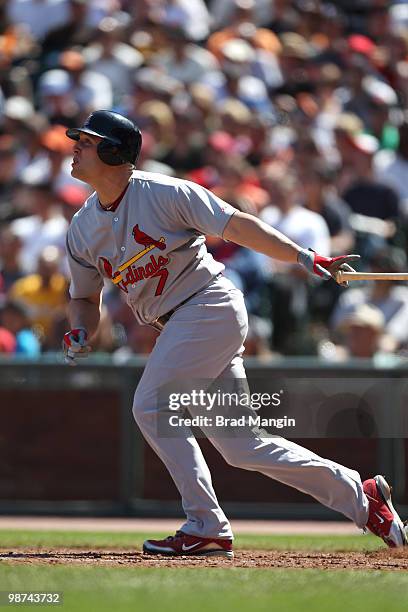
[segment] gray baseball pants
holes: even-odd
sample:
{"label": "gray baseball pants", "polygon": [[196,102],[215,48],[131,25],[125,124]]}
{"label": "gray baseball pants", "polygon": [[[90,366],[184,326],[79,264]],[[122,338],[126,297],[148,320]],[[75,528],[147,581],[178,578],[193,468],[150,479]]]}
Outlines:
{"label": "gray baseball pants", "polygon": [[[169,381],[194,379],[245,378],[242,356],[247,329],[247,315],[242,293],[225,277],[220,277],[178,309],[165,326],[156,342],[134,396],[133,415],[145,438],[167,467],[180,493],[187,520],[181,528],[183,532],[201,537],[232,538],[231,525],[220,507],[213,488],[210,473],[200,448],[190,428],[185,426],[182,437],[164,437],[157,434],[158,388]],[[368,517],[368,504],[358,472],[326,459],[288,440],[277,437],[262,437],[254,432],[244,437],[222,437],[215,435],[213,429],[205,434],[230,465],[259,472],[310,495],[326,506],[344,514],[361,529],[366,525]]]}

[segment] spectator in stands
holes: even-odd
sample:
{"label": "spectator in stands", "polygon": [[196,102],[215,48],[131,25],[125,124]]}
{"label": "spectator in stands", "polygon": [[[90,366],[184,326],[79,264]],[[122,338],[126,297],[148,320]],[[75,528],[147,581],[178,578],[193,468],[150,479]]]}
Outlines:
{"label": "spectator in stands", "polygon": [[404,219],[408,220],[408,126],[408,122],[404,120],[399,127],[399,144],[396,152],[382,151],[377,154],[374,159],[375,177],[383,183],[390,185],[398,194]]}
{"label": "spectator in stands", "polygon": [[390,15],[388,2],[378,2],[368,6],[366,17],[365,29],[370,39],[376,42],[377,45],[382,45],[386,40],[387,35],[390,29]]}
{"label": "spectator in stands", "polygon": [[225,42],[221,49],[220,66],[222,71],[206,75],[204,82],[213,90],[217,103],[227,98],[235,98],[247,105],[252,110],[262,113],[273,113],[273,105],[269,97],[267,87],[261,78],[257,76],[256,53],[249,43],[242,39],[232,39]]}
{"label": "spectator in stands", "polygon": [[11,286],[9,293],[10,297],[22,303],[27,307],[31,323],[35,332],[42,344],[44,349],[48,349],[52,330],[56,320],[65,312],[67,302],[68,280],[59,272],[60,264],[60,255],[58,249],[53,246],[48,246],[43,251],[38,260],[38,266],[34,273],[18,280]]}
{"label": "spectator in stands", "polygon": [[14,355],[16,348],[16,340],[14,335],[10,331],[3,327],[0,327],[0,355]]}
{"label": "spectator in stands", "polygon": [[13,191],[16,185],[18,161],[17,153],[18,151],[18,142],[15,137],[9,134],[0,135],[0,224],[7,221],[11,221],[15,217],[16,213],[14,209],[12,199],[13,195]]}
{"label": "spectator in stands", "polygon": [[320,214],[326,222],[330,235],[330,254],[334,256],[342,253],[351,251],[354,243],[354,236],[350,224],[349,219],[351,211],[347,204],[340,198],[335,189],[335,174],[332,167],[321,158],[308,168],[300,177],[304,192],[304,196],[303,201],[306,208]]}
{"label": "spectator in stands", "polygon": [[381,339],[384,332],[384,318],[380,310],[374,306],[362,304],[343,321],[342,329],[345,339],[344,350],[339,347],[340,355],[342,354],[344,360],[352,358],[371,359],[377,359],[381,358]]}
{"label": "spectator in stands", "polygon": [[48,121],[44,113],[36,112],[33,105],[28,99],[21,96],[12,96],[6,100],[4,112],[3,125],[4,135],[13,136],[16,142],[16,165],[14,178],[10,177],[7,182],[15,180],[24,180],[23,177],[29,175],[32,171],[36,176],[40,173],[47,167],[47,156],[42,143],[43,136],[49,127]]}
{"label": "spectator in stands", "polygon": [[395,150],[398,145],[398,130],[391,118],[392,110],[396,108],[398,101],[397,95],[390,85],[381,80],[367,75],[363,80],[363,86],[368,96],[367,123],[366,127],[368,132],[377,138],[380,149],[386,149]]}
{"label": "spectator in stands", "polygon": [[[298,130],[295,141],[292,143],[293,157],[293,167],[297,175],[298,175],[308,172],[311,166],[321,158],[321,153],[318,148],[314,134],[311,130]],[[294,120],[303,124],[302,116],[299,116]]]}
{"label": "spectator in stands", "polygon": [[[63,41],[65,33],[64,26],[68,26],[72,21],[72,8],[70,0],[13,0],[7,2],[7,19],[12,24],[19,25],[23,25],[38,44],[42,46],[48,34],[54,33],[53,39],[55,42],[55,30],[61,28],[60,32]],[[92,26],[114,10],[116,10],[118,6],[116,2],[103,2],[92,0],[82,0],[88,5],[87,18],[87,22]],[[74,14],[78,20],[77,24],[81,27],[82,19],[82,13],[78,11]],[[74,38],[76,44],[80,44],[80,40]],[[80,0],[75,0],[78,4]]]}
{"label": "spectator in stands", "polygon": [[378,140],[368,134],[361,134],[351,137],[352,150],[350,150],[351,158],[350,162],[353,166],[356,178],[342,193],[342,197],[350,207],[353,212],[368,217],[373,217],[387,221],[397,221],[400,217],[400,206],[397,193],[392,188],[376,179],[374,173],[373,161],[375,153],[378,151]]}
{"label": "spectator in stands", "polygon": [[171,107],[164,102],[157,100],[149,100],[140,105],[139,110],[139,123],[143,126],[144,130],[152,134],[154,144],[152,153],[154,158],[161,162],[171,151],[175,142],[175,119]]}
{"label": "spectator in stands", "polygon": [[[307,209],[300,205],[300,187],[295,173],[282,163],[273,162],[261,169],[261,184],[269,193],[271,205],[261,210],[261,218],[305,248],[318,248],[323,252],[329,254],[330,246],[330,237],[327,225],[320,214]],[[272,305],[271,316],[273,327],[273,335],[272,348],[284,354],[313,349],[304,345],[300,350],[300,343],[307,334],[306,330],[309,322],[309,279],[295,266],[273,262],[273,275],[269,285],[270,292],[268,298]]]}
{"label": "spectator in stands", "polygon": [[398,93],[401,108],[406,109],[408,102],[408,61],[405,59],[404,61],[400,61],[393,67],[395,68],[394,77],[395,89]]}
{"label": "spectator in stands", "polygon": [[88,0],[68,0],[68,13],[67,20],[61,25],[50,30],[45,37],[42,43],[42,53],[48,65],[52,64],[52,59],[49,54],[62,51],[65,49],[75,47],[85,47],[90,43],[94,35],[95,30],[89,23],[87,19],[89,8],[89,4]]}
{"label": "spectator in stands", "polygon": [[103,74],[88,67],[83,53],[73,49],[69,49],[62,52],[59,59],[59,65],[67,74],[70,94],[77,105],[80,113],[87,115],[93,111],[100,108],[111,108],[113,104],[113,89],[110,80]]}
{"label": "spectator in stands", "polygon": [[9,225],[6,225],[0,228],[0,296],[7,295],[8,292],[13,284],[23,276],[23,271],[20,262],[20,256],[22,244],[21,240],[17,235],[13,233]]}
{"label": "spectator in stands", "polygon": [[209,34],[210,18],[206,4],[203,0],[168,0],[164,2],[150,2],[150,19],[160,26],[160,28],[173,27],[182,27],[190,38],[195,41],[199,41],[205,39]]}
{"label": "spectator in stands", "polygon": [[279,66],[282,77],[282,84],[278,90],[281,93],[297,96],[301,92],[310,92],[312,87],[311,82],[311,72],[313,69],[313,60],[316,55],[316,51],[310,42],[303,36],[296,32],[285,32],[280,37],[280,41],[282,46],[282,50],[279,56]]}
{"label": "spectator in stands", "polygon": [[189,88],[189,95],[190,95],[194,105],[202,115],[202,121],[200,125],[200,131],[204,133],[214,128],[214,124],[216,124],[216,108],[214,103],[215,99],[214,95],[210,87],[202,83],[195,82]]}
{"label": "spectator in stands", "polygon": [[42,111],[48,119],[50,123],[63,124],[69,127],[74,125],[77,120],[80,110],[79,106],[74,97],[72,90],[71,80],[67,71],[59,68],[45,71],[38,80],[37,87],[37,97]]}
{"label": "spectator in stands", "polygon": [[[306,208],[321,215],[327,225],[330,235],[330,254],[334,256],[346,252],[354,252],[355,236],[350,224],[351,211],[347,204],[338,195],[335,184],[335,173],[332,166],[321,157],[298,172],[302,186],[302,200]],[[332,311],[342,291],[341,286],[331,283],[322,283],[314,288],[310,295],[309,308],[311,316],[315,320],[325,321]]]}
{"label": "spectator in stands", "polygon": [[[233,13],[227,27],[221,29],[214,32],[209,38],[207,42],[208,49],[217,57],[220,57],[223,44],[228,40],[239,38],[246,39],[254,48],[261,49],[274,56],[280,52],[281,46],[278,38],[274,32],[269,29],[256,26],[255,3],[253,0],[235,0]],[[274,14],[275,16],[278,2],[274,2]]]}
{"label": "spectator in stands", "polygon": [[237,100],[227,98],[219,104],[217,111],[219,121],[221,128],[235,138],[241,155],[246,155],[251,144],[248,133],[251,120],[251,118],[256,115],[244,104]]}
{"label": "spectator in stands", "polygon": [[[61,185],[56,194],[57,197],[62,206],[62,213],[65,219],[70,223],[74,214],[79,210],[89,195],[89,191],[83,183],[77,181],[77,184],[65,184]],[[64,249],[65,247],[65,235],[64,237]]]}
{"label": "spectator in stands", "polygon": [[239,154],[235,144],[219,166],[219,179],[218,184],[214,186],[213,191],[220,198],[235,205],[240,202],[239,209],[256,215],[261,210],[266,207],[270,200],[268,192],[259,186],[257,176],[253,169]]}
{"label": "spectator in stands", "polygon": [[150,172],[156,172],[170,176],[174,176],[174,169],[163,161],[159,161],[155,158],[156,142],[152,132],[143,130],[142,149],[138,161],[138,167],[141,171]]}
{"label": "spectator in stands", "polygon": [[269,0],[209,0],[210,12],[214,21],[215,29],[219,29],[232,22],[238,10],[244,10],[247,17],[249,11],[251,11],[251,18],[255,24],[261,24],[268,23],[272,18],[274,6]]}
{"label": "spectator in stands", "polygon": [[93,42],[84,51],[84,56],[89,70],[102,75],[108,79],[111,85],[113,96],[113,102],[114,106],[121,104],[125,96],[131,92],[133,74],[143,63],[143,55],[132,46],[124,42],[124,27],[119,20],[112,17],[106,17],[100,22]]}
{"label": "spectator in stands", "polygon": [[337,118],[334,125],[334,151],[332,152],[336,163],[338,172],[336,179],[337,192],[342,193],[347,188],[355,178],[355,173],[353,160],[354,154],[354,148],[353,141],[354,137],[359,135],[363,130],[363,123],[359,117],[352,113],[341,113]]}
{"label": "spectator in stands", "polygon": [[317,66],[315,79],[313,83],[314,93],[314,98],[317,102],[318,110],[315,121],[316,131],[316,138],[323,148],[329,148],[333,138],[333,130],[339,115],[342,111],[342,102],[338,93],[340,83],[342,74],[340,69],[335,63],[322,63]]}
{"label": "spectator in stands", "polygon": [[167,154],[162,157],[162,162],[168,165],[175,170],[176,175],[182,175],[188,172],[201,167],[204,162],[204,151],[206,144],[206,134],[202,129],[204,118],[203,114],[189,95],[183,100],[174,103],[172,108],[174,120],[174,144]]}
{"label": "spectator in stands", "polygon": [[41,349],[40,344],[30,325],[28,309],[21,303],[17,301],[9,300],[0,308],[0,324],[14,335],[16,341],[16,345],[14,350],[15,354],[29,358],[36,358],[40,355]]}
{"label": "spectator in stands", "polygon": [[248,126],[249,149],[246,157],[249,163],[255,167],[260,166],[262,162],[266,162],[272,155],[272,142],[273,127],[274,123],[271,117],[265,117],[262,115],[256,114],[258,115],[252,114]]}
{"label": "spectator in stands", "polygon": [[318,58],[320,63],[329,63],[336,66],[340,69],[343,69],[345,64],[344,59],[344,42],[346,38],[347,20],[346,16],[339,4],[330,2],[319,3],[320,17],[321,20],[318,31],[314,33],[312,40],[314,45],[318,50]]}
{"label": "spectator in stands", "polygon": [[[59,187],[56,193],[56,197],[61,207],[61,211],[64,218],[68,224],[71,223],[72,218],[76,212],[80,209],[89,195],[89,191],[85,185],[85,184],[77,180],[75,184],[69,183],[64,184]],[[66,257],[66,235],[62,232],[55,241],[54,245],[58,248],[61,258],[60,272],[66,277],[69,278],[69,269]]]}
{"label": "spectator in stands", "polygon": [[19,24],[24,24],[36,41],[42,41],[48,32],[54,28],[66,23],[68,16],[68,9],[66,0],[14,0],[7,3],[7,16],[10,23]]}
{"label": "spectator in stands", "polygon": [[328,227],[323,217],[320,213],[309,210],[301,205],[301,187],[295,174],[281,163],[273,162],[261,169],[261,185],[268,192],[271,204],[263,209],[261,215],[262,219],[289,237],[304,248],[312,248],[328,255],[330,251],[330,237]]}
{"label": "spectator in stands", "polygon": [[22,241],[21,260],[22,270],[26,273],[31,273],[36,269],[39,256],[42,250],[47,246],[60,245],[64,239],[68,227],[68,223],[62,214],[58,201],[55,195],[52,183],[47,181],[36,184],[22,183],[19,197],[27,215],[11,223],[11,230]]}
{"label": "spectator in stands", "polygon": [[209,137],[203,152],[203,164],[200,168],[196,169],[189,173],[187,178],[204,186],[204,187],[212,189],[221,182],[220,174],[227,156],[235,156],[239,155],[238,142],[229,134],[222,130],[215,130]]}
{"label": "spectator in stands", "polygon": [[[364,80],[366,76],[372,74],[372,66],[370,61],[367,56],[372,54],[375,46],[370,40],[367,44],[370,50],[366,53],[351,53],[349,60],[349,64],[344,72],[342,97],[344,105],[344,111],[358,116],[366,127],[369,123],[369,111],[370,97],[368,93],[364,88]],[[349,38],[349,46],[355,38],[364,39],[364,43],[366,43],[365,37],[356,36]]]}
{"label": "spectator in stands", "polygon": [[206,49],[194,43],[188,35],[185,29],[181,26],[174,25],[163,28],[167,43],[162,51],[158,52],[150,62],[164,73],[186,85],[203,80],[204,76],[211,72],[218,71],[219,67],[218,61],[212,53]]}
{"label": "spectator in stands", "polygon": [[[342,293],[331,318],[331,328],[334,330],[342,326],[345,320],[361,306],[366,305],[374,306],[382,313],[384,320],[384,331],[388,334],[387,347],[389,351],[397,350],[408,345],[408,287],[393,281],[374,281],[361,287],[351,287]],[[370,260],[370,272],[401,272],[406,271],[407,259],[404,251],[395,247],[389,247],[385,249],[374,253]]]}
{"label": "spectator in stands", "polygon": [[183,84],[179,81],[161,72],[158,68],[150,67],[143,67],[136,72],[132,86],[131,94],[127,99],[125,105],[125,111],[127,115],[138,124],[140,123],[139,109],[143,103],[151,101],[160,101],[168,105],[171,104],[171,101],[177,94],[184,93],[185,89]]}
{"label": "spectator in stands", "polygon": [[352,227],[365,235],[357,247],[363,257],[368,258],[372,251],[382,245],[395,234],[396,226],[401,217],[401,210],[398,196],[394,189],[376,179],[374,172],[373,160],[375,154],[378,150],[378,141],[373,136],[366,134],[361,134],[351,138],[352,149],[351,154],[351,160],[355,178],[343,192],[342,197],[352,210],[353,214],[351,220]]}
{"label": "spectator in stands", "polygon": [[58,189],[61,185],[76,182],[70,175],[72,159],[72,146],[65,134],[66,129],[64,126],[55,124],[48,129],[42,134],[40,139],[43,150],[45,154],[44,165],[44,170],[50,182]]}

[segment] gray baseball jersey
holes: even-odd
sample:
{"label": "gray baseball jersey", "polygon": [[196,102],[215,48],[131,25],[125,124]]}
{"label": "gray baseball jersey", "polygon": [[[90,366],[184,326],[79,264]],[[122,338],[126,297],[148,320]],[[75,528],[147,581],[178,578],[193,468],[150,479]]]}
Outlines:
{"label": "gray baseball jersey", "polygon": [[72,298],[86,298],[103,288],[103,277],[108,278],[126,294],[127,301],[139,323],[150,323],[173,308],[208,284],[224,267],[207,252],[204,234],[221,236],[228,221],[236,209],[197,184],[187,181],[158,174],[135,171],[125,193],[116,210],[107,212],[100,205],[97,194],[93,193],[73,218],[67,234],[67,249],[71,278],[70,294]]}

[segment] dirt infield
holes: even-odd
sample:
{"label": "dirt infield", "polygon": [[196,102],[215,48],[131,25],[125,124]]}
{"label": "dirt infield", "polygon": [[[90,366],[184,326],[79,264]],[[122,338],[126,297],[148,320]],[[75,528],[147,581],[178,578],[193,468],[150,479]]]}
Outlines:
{"label": "dirt infield", "polygon": [[0,563],[17,564],[72,565],[116,567],[162,567],[173,568],[186,567],[190,568],[205,567],[277,568],[316,569],[334,570],[338,569],[359,570],[383,570],[406,571],[408,567],[408,550],[384,550],[364,553],[360,552],[334,552],[266,551],[248,550],[236,552],[234,560],[229,560],[219,557],[196,557],[185,556],[179,557],[149,556],[140,552],[121,549],[106,549],[84,550],[72,548],[38,549],[19,548],[13,551],[0,549]]}

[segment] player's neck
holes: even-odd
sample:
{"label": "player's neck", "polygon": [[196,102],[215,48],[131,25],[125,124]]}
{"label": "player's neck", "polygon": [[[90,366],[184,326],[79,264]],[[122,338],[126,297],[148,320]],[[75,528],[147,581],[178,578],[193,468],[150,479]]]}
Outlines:
{"label": "player's neck", "polygon": [[125,191],[130,181],[131,176],[125,175],[120,177],[113,177],[101,178],[98,185],[94,187],[98,197],[100,205],[108,211],[117,201]]}

